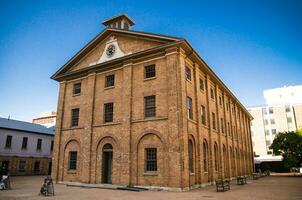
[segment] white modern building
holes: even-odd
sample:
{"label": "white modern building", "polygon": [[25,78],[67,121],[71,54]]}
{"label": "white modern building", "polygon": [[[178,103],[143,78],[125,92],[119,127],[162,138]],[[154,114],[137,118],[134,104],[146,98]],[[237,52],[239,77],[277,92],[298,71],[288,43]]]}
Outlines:
{"label": "white modern building", "polygon": [[257,160],[280,160],[280,156],[278,157],[272,156],[272,152],[269,148],[278,132],[291,131],[295,131],[299,128],[302,128],[302,85],[300,86],[292,86],[266,90],[263,92],[266,104],[263,106],[249,107],[250,112],[254,118],[251,124],[251,128],[253,145],[254,154],[256,155],[255,161],[257,164]]}

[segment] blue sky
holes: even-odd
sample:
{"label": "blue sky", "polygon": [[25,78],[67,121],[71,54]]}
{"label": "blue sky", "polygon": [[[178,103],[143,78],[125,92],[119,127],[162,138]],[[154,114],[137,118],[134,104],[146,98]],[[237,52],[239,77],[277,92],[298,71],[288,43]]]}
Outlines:
{"label": "blue sky", "polygon": [[13,118],[28,121],[46,111],[56,110],[58,91],[58,83],[50,79],[51,75],[88,42],[104,28],[101,21],[119,13],[126,13],[138,24],[132,29],[143,31],[177,36],[186,38],[201,56],[242,102],[246,106],[264,104],[262,91],[270,88],[301,84],[302,64],[302,11],[302,1],[297,0],[227,1],[192,1],[188,4],[183,1],[98,1],[66,1],[0,0],[0,116],[5,117],[9,115]]}

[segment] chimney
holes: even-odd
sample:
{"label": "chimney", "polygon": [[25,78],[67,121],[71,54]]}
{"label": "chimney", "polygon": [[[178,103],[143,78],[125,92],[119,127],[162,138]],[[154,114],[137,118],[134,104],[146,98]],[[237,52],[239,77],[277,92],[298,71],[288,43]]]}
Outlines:
{"label": "chimney", "polygon": [[135,25],[134,21],[127,15],[125,14],[120,14],[103,21],[102,24],[104,25],[108,28],[121,29],[125,30],[129,30],[131,26]]}

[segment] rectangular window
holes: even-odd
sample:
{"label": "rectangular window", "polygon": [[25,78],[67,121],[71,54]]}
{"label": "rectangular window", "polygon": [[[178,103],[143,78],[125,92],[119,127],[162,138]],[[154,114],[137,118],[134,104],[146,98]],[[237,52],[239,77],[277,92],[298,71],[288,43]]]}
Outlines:
{"label": "rectangular window", "polygon": [[22,144],[22,149],[27,149],[27,147],[28,137],[23,137]]}
{"label": "rectangular window", "polygon": [[266,146],[270,146],[271,144],[272,143],[268,140],[266,140]]}
{"label": "rectangular window", "polygon": [[36,147],[37,150],[41,150],[42,146],[42,139],[38,139],[37,142],[37,149]]}
{"label": "rectangular window", "polygon": [[145,118],[154,117],[156,116],[156,96],[154,95],[150,96],[148,96],[144,97],[144,112]]}
{"label": "rectangular window", "polygon": [[12,137],[13,136],[7,135],[5,146],[5,148],[11,148],[12,142]]}
{"label": "rectangular window", "polygon": [[276,129],[272,129],[272,133],[274,136],[277,132],[276,131]]}
{"label": "rectangular window", "polygon": [[230,103],[226,102],[226,111],[229,111],[229,104]]}
{"label": "rectangular window", "polygon": [[81,83],[75,83],[73,86],[73,95],[80,95],[81,93]]}
{"label": "rectangular window", "polygon": [[206,115],[205,106],[202,105],[201,108],[201,123],[204,125],[206,125]]}
{"label": "rectangular window", "polygon": [[200,90],[204,91],[204,82],[200,77],[199,82],[200,86]]}
{"label": "rectangular window", "polygon": [[18,171],[21,172],[25,172],[25,168],[26,162],[25,160],[20,160],[19,162]]}
{"label": "rectangular window", "polygon": [[262,108],[262,112],[264,116],[265,115],[267,114],[267,109],[266,108]]}
{"label": "rectangular window", "polygon": [[227,121],[227,132],[229,136],[231,136],[230,125],[229,121],[228,123]]}
{"label": "rectangular window", "polygon": [[79,123],[79,115],[80,109],[78,108],[74,108],[76,109],[72,109],[72,114],[71,127],[77,127]]}
{"label": "rectangular window", "polygon": [[191,81],[191,69],[190,68],[186,66],[185,70],[186,78],[186,79]]}
{"label": "rectangular window", "polygon": [[292,123],[292,118],[291,117],[287,117],[287,123]]}
{"label": "rectangular window", "polygon": [[212,87],[210,90],[210,95],[211,99],[215,100],[215,96],[214,89]]}
{"label": "rectangular window", "polygon": [[270,134],[269,130],[265,130],[265,134],[267,135],[271,135]]}
{"label": "rectangular window", "polygon": [[111,75],[109,75],[105,77],[105,88],[109,87],[113,87],[115,82],[115,75],[113,74]]}
{"label": "rectangular window", "polygon": [[270,107],[269,110],[269,114],[273,114],[274,112],[273,107]]}
{"label": "rectangular window", "polygon": [[54,141],[52,139],[51,143],[50,150],[53,151]]}
{"label": "rectangular window", "polygon": [[215,129],[216,129],[216,117],[215,113],[212,112],[212,128]]}
{"label": "rectangular window", "polygon": [[275,120],[274,119],[270,119],[270,123],[273,124],[275,124]]}
{"label": "rectangular window", "polygon": [[266,118],[264,121],[265,126],[266,125],[268,125],[268,120]]}
{"label": "rectangular window", "polygon": [[144,71],[144,78],[146,79],[151,78],[156,76],[156,71],[154,63],[153,65],[151,65],[145,66]]}
{"label": "rectangular window", "polygon": [[224,122],[222,117],[220,120],[221,132],[224,133]]}
{"label": "rectangular window", "polygon": [[35,161],[34,164],[34,172],[40,172],[40,161]]}
{"label": "rectangular window", "polygon": [[113,122],[113,118],[114,104],[112,103],[107,103],[105,104],[104,105],[104,123]]}
{"label": "rectangular window", "polygon": [[291,108],[288,104],[286,107],[285,105],[285,111],[287,112],[291,112]]}
{"label": "rectangular window", "polygon": [[72,170],[76,170],[77,166],[77,151],[71,151],[69,154],[69,168],[67,169]]}
{"label": "rectangular window", "polygon": [[189,119],[193,119],[193,114],[192,99],[189,97],[187,97],[187,114]]}
{"label": "rectangular window", "polygon": [[146,148],[145,151],[145,171],[148,172],[156,172],[157,170],[157,149],[155,148]]}
{"label": "rectangular window", "polygon": [[222,98],[223,97],[219,96],[219,105],[222,106]]}

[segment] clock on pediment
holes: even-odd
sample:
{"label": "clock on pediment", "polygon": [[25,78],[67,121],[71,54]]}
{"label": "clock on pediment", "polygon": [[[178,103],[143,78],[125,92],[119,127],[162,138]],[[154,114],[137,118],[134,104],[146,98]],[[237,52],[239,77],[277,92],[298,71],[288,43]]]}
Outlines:
{"label": "clock on pediment", "polygon": [[91,65],[100,63],[115,59],[129,54],[132,52],[130,52],[126,54],[121,50],[118,44],[118,42],[117,38],[113,35],[109,38],[108,39],[106,43],[105,42],[105,47],[103,52],[97,63],[91,63]]}
{"label": "clock on pediment", "polygon": [[107,48],[106,50],[106,54],[108,57],[112,57],[114,54],[116,50],[116,48],[114,44],[110,44]]}

